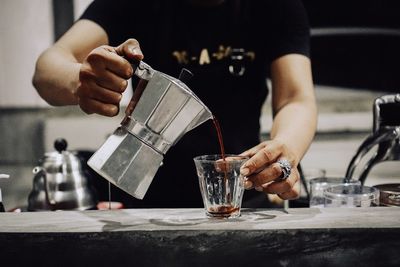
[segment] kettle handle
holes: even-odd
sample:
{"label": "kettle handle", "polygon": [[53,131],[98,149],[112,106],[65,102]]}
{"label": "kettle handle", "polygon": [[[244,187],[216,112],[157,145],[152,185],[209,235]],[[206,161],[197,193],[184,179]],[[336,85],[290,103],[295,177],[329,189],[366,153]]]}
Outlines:
{"label": "kettle handle", "polygon": [[153,76],[155,72],[155,70],[149,65],[143,61],[135,59],[136,58],[130,58],[124,57],[131,65],[133,67],[134,71],[134,75],[141,79],[147,80],[147,81],[151,79]]}
{"label": "kettle handle", "polygon": [[128,118],[132,113],[136,106],[143,92],[146,87],[148,82],[153,76],[155,72],[149,65],[142,61],[133,58],[129,58],[125,57],[125,58],[132,66],[134,70],[134,75],[138,77],[140,79],[132,96],[130,101],[125,110],[125,117],[122,123],[123,124],[127,121],[130,119]]}
{"label": "kettle handle", "polygon": [[45,194],[46,199],[50,205],[55,205],[56,203],[54,196],[54,193],[51,193],[50,187],[49,184],[47,177],[47,173],[45,169],[42,167],[37,166],[33,168],[32,172],[37,175],[40,173],[43,173],[42,177],[43,177],[44,184],[44,188]]}
{"label": "kettle handle", "polygon": [[[151,68],[148,64],[140,60],[134,58],[130,58],[124,57],[131,65],[134,69],[134,75],[140,78],[136,88],[132,97],[125,111],[126,116],[124,120],[126,122],[128,118],[132,113],[136,106],[143,92],[146,87],[149,80],[154,76],[155,70]],[[194,75],[187,69],[183,68],[181,71],[178,79],[186,84]]]}
{"label": "kettle handle", "polygon": [[143,92],[147,85],[148,81],[143,79],[140,79],[132,96],[130,101],[125,110],[125,114],[126,116],[124,120],[125,120],[131,115],[135,108]]}

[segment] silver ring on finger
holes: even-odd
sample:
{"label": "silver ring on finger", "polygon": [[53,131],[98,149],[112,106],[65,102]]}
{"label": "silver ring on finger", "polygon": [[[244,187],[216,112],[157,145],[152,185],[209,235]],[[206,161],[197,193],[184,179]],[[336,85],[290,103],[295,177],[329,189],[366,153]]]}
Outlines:
{"label": "silver ring on finger", "polygon": [[284,159],[281,159],[276,162],[280,165],[282,173],[280,177],[278,177],[282,180],[285,180],[290,176],[292,168],[291,165],[288,160]]}

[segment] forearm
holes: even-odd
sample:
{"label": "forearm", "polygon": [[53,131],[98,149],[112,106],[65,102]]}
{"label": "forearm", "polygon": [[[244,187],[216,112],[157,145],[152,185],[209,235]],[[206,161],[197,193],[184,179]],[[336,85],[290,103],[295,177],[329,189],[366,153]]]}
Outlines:
{"label": "forearm", "polygon": [[287,146],[296,156],[297,165],[306,152],[313,139],[315,133],[317,122],[317,110],[315,102],[313,98],[305,98],[303,99],[290,101],[279,110],[275,115],[271,131],[271,139],[279,140]]}
{"label": "forearm", "polygon": [[78,102],[75,93],[79,85],[79,72],[81,65],[74,56],[68,53],[58,46],[53,46],[45,51],[39,58],[36,64],[36,67],[33,79],[33,84],[39,94],[45,101],[51,105],[59,106],[64,105],[74,105]]}

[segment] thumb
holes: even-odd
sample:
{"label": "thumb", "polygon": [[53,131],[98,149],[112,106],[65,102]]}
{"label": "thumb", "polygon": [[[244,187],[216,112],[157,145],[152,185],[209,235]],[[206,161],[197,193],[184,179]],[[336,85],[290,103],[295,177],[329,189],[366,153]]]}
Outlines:
{"label": "thumb", "polygon": [[128,57],[126,58],[133,59],[142,60],[144,57],[142,52],[140,48],[139,42],[135,39],[129,39],[123,43],[116,48],[116,53],[121,56]]}

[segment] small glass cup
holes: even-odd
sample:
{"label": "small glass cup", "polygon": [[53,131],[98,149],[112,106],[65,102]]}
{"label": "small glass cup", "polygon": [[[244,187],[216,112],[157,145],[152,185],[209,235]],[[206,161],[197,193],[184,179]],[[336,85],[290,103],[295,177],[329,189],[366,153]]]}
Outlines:
{"label": "small glass cup", "polygon": [[321,168],[304,168],[303,171],[304,179],[304,183],[302,182],[300,186],[300,198],[307,199],[307,197],[310,191],[310,184],[309,182],[311,179],[320,178],[326,177],[326,170]]}
{"label": "small glass cup", "polygon": [[240,173],[240,168],[249,158],[235,155],[225,155],[226,157],[224,161],[221,155],[204,155],[193,158],[194,160],[199,180],[200,189],[207,216],[221,218],[234,218],[240,216],[240,212],[244,190],[244,178]]}
{"label": "small glass cup", "polygon": [[348,184],[361,185],[361,182],[357,180],[353,180],[347,181],[343,178],[339,177],[317,177],[319,178],[314,178],[309,180],[310,186],[310,197],[309,206],[312,207],[320,207],[318,208],[324,207],[325,201],[323,193],[325,189],[331,186],[339,185],[344,184]]}
{"label": "small glass cup", "polygon": [[325,202],[324,207],[342,207],[346,208],[363,207],[370,207],[379,206],[379,189],[372,187],[353,184],[341,184],[343,185],[332,186],[325,189],[323,194]]}

